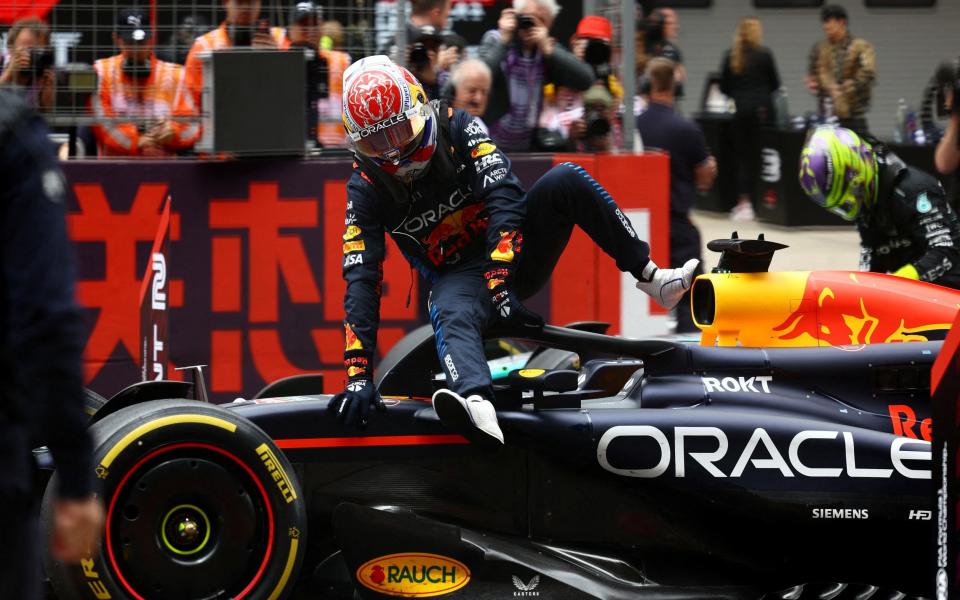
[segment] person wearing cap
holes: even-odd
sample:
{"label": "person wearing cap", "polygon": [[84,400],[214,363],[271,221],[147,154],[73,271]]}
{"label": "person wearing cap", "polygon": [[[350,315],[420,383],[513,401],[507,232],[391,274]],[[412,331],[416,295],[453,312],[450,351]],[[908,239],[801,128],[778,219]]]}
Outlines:
{"label": "person wearing cap", "polygon": [[849,31],[847,11],[840,5],[827,5],[821,9],[821,18],[825,39],[815,44],[810,52],[805,82],[809,91],[818,97],[821,114],[826,117],[837,116],[840,125],[861,133],[867,133],[866,113],[870,105],[872,87],[875,83],[876,59],[873,45],[861,38],[852,36]]}
{"label": "person wearing cap", "polygon": [[621,127],[613,111],[614,104],[619,102],[623,95],[622,87],[612,71],[611,64],[612,23],[604,17],[591,15],[581,19],[571,39],[571,49],[574,56],[588,64],[595,74],[595,83],[585,92],[552,84],[544,85],[544,105],[539,122],[540,127],[560,133],[568,142],[570,151],[604,152],[620,144],[622,137]]}
{"label": "person wearing cap", "polygon": [[855,222],[860,235],[860,270],[885,273],[960,289],[960,219],[948,201],[941,183],[930,174],[907,165],[881,142],[842,127],[822,126],[812,131],[802,150],[798,177],[801,188],[814,203],[846,220]]}
{"label": "person wearing cap", "polygon": [[219,27],[202,35],[195,40],[187,56],[183,81],[178,94],[177,116],[183,119],[194,119],[183,127],[192,145],[201,137],[201,127],[196,118],[199,117],[201,106],[201,93],[203,85],[202,64],[200,54],[235,47],[253,47],[263,49],[279,49],[283,43],[284,35],[283,29],[278,27],[269,27],[266,21],[260,18],[261,0],[223,0],[226,17]]}
{"label": "person wearing cap", "polygon": [[576,57],[548,34],[560,9],[556,0],[514,0],[512,8],[504,9],[498,21],[498,28],[487,32],[481,41],[480,56],[490,67],[493,74],[493,84],[485,120],[490,127],[491,137],[504,149],[510,151],[527,151],[535,146],[535,135],[543,105],[543,87],[550,83],[585,92],[597,79],[589,65]]}
{"label": "person wearing cap", "polygon": [[343,73],[352,61],[350,55],[345,52],[325,48],[322,43],[324,22],[322,15],[322,7],[310,0],[296,3],[292,8],[284,38],[280,45],[282,49],[300,48],[309,49],[316,53],[316,60],[326,64],[327,80],[327,95],[319,97],[314,108],[317,119],[316,128],[316,139],[324,147],[346,146],[341,120],[342,82]]}
{"label": "person wearing cap", "polygon": [[183,76],[183,68],[177,64],[158,60],[154,54],[152,32],[148,13],[139,9],[127,9],[119,13],[113,38],[121,53],[98,61],[93,65],[98,77],[98,89],[92,100],[92,110],[99,120],[93,128],[101,156],[138,156],[157,157],[174,155],[176,151],[189,145],[189,138],[185,136],[185,128],[177,125],[171,119],[175,109],[177,92]]}

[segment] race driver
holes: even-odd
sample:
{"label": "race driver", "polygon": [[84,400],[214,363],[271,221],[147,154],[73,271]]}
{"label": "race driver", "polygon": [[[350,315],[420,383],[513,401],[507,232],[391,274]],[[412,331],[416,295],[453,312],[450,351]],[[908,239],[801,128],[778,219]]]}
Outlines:
{"label": "race driver", "polygon": [[357,162],[347,186],[343,273],[347,285],[344,303],[346,344],[344,358],[348,379],[347,389],[332,400],[330,410],[349,423],[365,426],[372,406],[382,407],[372,379],[372,362],[377,337],[385,233],[389,233],[412,266],[432,285],[428,303],[438,354],[449,388],[435,392],[432,402],[442,421],[481,445],[494,446],[504,443],[492,402],[493,388],[481,337],[487,326],[499,325],[518,330],[539,330],[545,322],[521,303],[547,281],[576,223],[618,264],[638,279],[637,286],[665,307],[673,307],[690,284],[697,260],[676,269],[660,269],[649,259],[649,249],[606,191],[580,167],[567,162],[552,169],[525,193],[508,160],[470,114],[427,99],[421,84],[405,69],[384,56],[371,56],[356,62],[344,73],[343,120]]}
{"label": "race driver", "polygon": [[799,179],[804,192],[816,203],[847,220],[856,222],[861,238],[860,270],[886,273],[960,289],[960,219],[947,201],[943,188],[933,176],[909,166],[878,141],[866,139],[846,128],[824,126],[816,129],[808,139],[802,152]]}

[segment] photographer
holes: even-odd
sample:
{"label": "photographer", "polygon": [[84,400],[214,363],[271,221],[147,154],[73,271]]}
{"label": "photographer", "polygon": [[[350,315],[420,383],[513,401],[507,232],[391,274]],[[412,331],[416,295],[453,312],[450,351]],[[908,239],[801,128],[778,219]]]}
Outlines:
{"label": "photographer", "polygon": [[[937,80],[941,91],[943,112],[950,115],[950,120],[943,136],[937,146],[935,153],[935,165],[938,172],[945,175],[956,172],[960,163],[960,137],[957,132],[960,127],[960,72],[960,59],[953,64],[943,66],[938,72]],[[955,199],[960,193],[958,187],[959,181],[954,184],[953,193]]]}
{"label": "photographer", "polygon": [[440,91],[447,79],[452,66],[461,58],[462,50],[457,44],[451,43],[450,36],[444,34],[452,4],[452,0],[413,0],[411,8],[411,15],[406,27],[407,45],[402,55],[393,38],[377,52],[388,55],[396,62],[404,62],[412,73],[423,85],[429,99],[440,98]]}
{"label": "photographer", "polygon": [[560,133],[567,140],[568,150],[593,152],[610,150],[614,145],[619,145],[621,138],[620,125],[614,114],[613,108],[623,96],[622,86],[613,74],[610,63],[612,34],[612,25],[608,19],[598,16],[586,16],[579,22],[575,33],[571,38],[571,46],[574,56],[590,65],[596,77],[594,84],[586,93],[549,84],[544,89],[545,100],[539,124],[542,128]]}
{"label": "photographer", "polygon": [[0,86],[18,86],[23,90],[25,99],[31,107],[44,111],[50,111],[54,102],[55,78],[53,70],[53,55],[49,45],[49,27],[38,19],[31,17],[16,21],[7,34],[7,45],[9,52],[0,75]]}
{"label": "photographer", "polygon": [[535,145],[534,135],[542,110],[544,84],[551,83],[581,91],[588,89],[595,80],[594,70],[587,64],[578,59],[548,35],[559,9],[555,0],[514,0],[514,8],[502,10],[497,29],[486,33],[481,44],[480,55],[493,72],[493,82],[488,109],[484,119],[490,127],[491,136],[502,149],[510,151],[526,151]]}

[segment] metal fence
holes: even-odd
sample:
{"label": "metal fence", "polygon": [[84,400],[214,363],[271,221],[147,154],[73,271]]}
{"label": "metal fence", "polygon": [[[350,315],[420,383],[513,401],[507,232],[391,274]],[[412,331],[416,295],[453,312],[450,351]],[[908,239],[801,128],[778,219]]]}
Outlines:
{"label": "metal fence", "polygon": [[[64,137],[69,131],[81,140],[79,155],[93,156],[95,143],[90,132],[94,124],[133,123],[141,132],[153,126],[159,118],[173,111],[173,91],[167,94],[168,107],[157,107],[162,101],[125,111],[122,117],[105,116],[95,110],[97,75],[94,65],[120,53],[116,39],[119,15],[126,9],[134,8],[146,15],[145,27],[157,59],[183,65],[196,38],[216,28],[224,21],[226,3],[219,0],[8,0],[0,4],[0,54],[3,58],[1,85],[18,84]],[[322,8],[321,47],[347,61],[374,53],[394,37],[402,43],[405,31],[399,24],[406,21],[399,4],[391,0],[324,0],[318,3]],[[454,0],[448,23],[468,40],[467,55],[473,55],[483,30],[495,28],[501,10],[511,4],[511,0]],[[632,15],[634,3],[617,0],[593,0],[584,3],[584,14],[598,14],[608,17],[615,25],[614,56],[619,64],[633,64],[632,42],[635,25]],[[297,3],[291,0],[244,0],[232,5],[261,6],[255,20],[256,28],[266,27],[275,39],[290,41],[285,30]],[[339,87],[332,76],[328,96],[318,103],[320,141],[326,148],[344,146],[340,122]],[[632,69],[622,70],[614,68],[627,90],[633,90]],[[208,115],[201,114],[175,117],[178,122],[197,121]],[[10,26],[27,18],[27,26]],[[18,40],[10,39],[16,29]],[[410,3],[404,3],[408,16]]]}

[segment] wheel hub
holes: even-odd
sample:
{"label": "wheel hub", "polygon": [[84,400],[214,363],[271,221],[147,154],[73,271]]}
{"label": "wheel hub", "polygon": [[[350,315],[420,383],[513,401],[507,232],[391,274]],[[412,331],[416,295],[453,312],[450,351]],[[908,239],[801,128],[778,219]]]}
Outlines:
{"label": "wheel hub", "polygon": [[179,556],[188,556],[200,553],[206,546],[209,541],[211,531],[210,522],[205,512],[197,506],[190,504],[181,504],[169,509],[161,524],[159,534],[161,542],[166,549]]}

